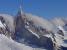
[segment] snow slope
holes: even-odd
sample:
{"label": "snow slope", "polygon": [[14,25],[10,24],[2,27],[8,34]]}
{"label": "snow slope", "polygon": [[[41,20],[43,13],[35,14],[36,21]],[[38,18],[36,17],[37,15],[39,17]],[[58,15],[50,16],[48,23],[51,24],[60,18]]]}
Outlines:
{"label": "snow slope", "polygon": [[13,40],[6,37],[5,35],[1,34],[0,35],[0,50],[35,50],[33,49],[38,50],[36,49],[41,50],[46,50],[44,49],[34,48],[27,46],[23,44],[18,43],[14,41]]}

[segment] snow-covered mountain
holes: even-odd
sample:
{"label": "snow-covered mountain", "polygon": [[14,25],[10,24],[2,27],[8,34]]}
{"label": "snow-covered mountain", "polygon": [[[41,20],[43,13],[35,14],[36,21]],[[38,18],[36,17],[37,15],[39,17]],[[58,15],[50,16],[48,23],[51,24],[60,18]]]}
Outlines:
{"label": "snow-covered mountain", "polygon": [[16,17],[11,16],[7,14],[0,14],[0,44],[1,42],[0,46],[0,50],[5,50],[3,49],[8,50],[38,50],[36,49],[41,50],[59,50],[60,49],[61,50],[62,45],[63,47],[67,47],[66,40],[67,42],[67,33],[66,35],[67,31],[67,27],[66,29],[67,25],[67,19],[57,18],[53,19],[55,20],[50,20],[44,19],[41,17],[30,14],[29,14],[22,12],[21,8],[18,12],[18,15],[17,13]]}
{"label": "snow-covered mountain", "polygon": [[30,14],[25,13],[20,10],[17,15],[15,20],[16,22],[15,35],[14,37],[16,41],[20,42],[21,43],[25,43],[27,45],[33,46],[34,45],[38,47],[41,47],[42,49],[42,47],[47,49],[50,50],[56,50],[60,49],[61,45],[63,42],[65,32],[63,28],[63,27],[66,23],[60,18],[59,19],[55,19],[55,22],[50,20],[50,21],[37,16]]}

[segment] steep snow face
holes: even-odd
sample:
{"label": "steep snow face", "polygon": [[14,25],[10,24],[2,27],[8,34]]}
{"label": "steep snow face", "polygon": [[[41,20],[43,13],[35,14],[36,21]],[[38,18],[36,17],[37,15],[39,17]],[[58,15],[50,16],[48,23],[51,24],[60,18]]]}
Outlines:
{"label": "steep snow face", "polygon": [[13,16],[11,16],[7,14],[0,14],[0,17],[3,17],[5,21],[5,22],[8,27],[9,28],[10,32],[14,32],[15,30],[14,20]]}
{"label": "steep snow face", "polygon": [[5,28],[5,24],[4,26],[3,24],[0,19],[0,28]]}
{"label": "steep snow face", "polygon": [[14,41],[13,40],[6,37],[5,35],[1,34],[0,35],[0,50],[35,50],[33,49],[38,50],[36,49],[41,50],[46,50],[46,49],[34,48],[27,46],[23,44],[18,43]]}
{"label": "steep snow face", "polygon": [[22,50],[22,45],[20,45],[20,44],[15,42],[11,39],[10,39],[5,36],[6,35],[0,34],[0,50]]}

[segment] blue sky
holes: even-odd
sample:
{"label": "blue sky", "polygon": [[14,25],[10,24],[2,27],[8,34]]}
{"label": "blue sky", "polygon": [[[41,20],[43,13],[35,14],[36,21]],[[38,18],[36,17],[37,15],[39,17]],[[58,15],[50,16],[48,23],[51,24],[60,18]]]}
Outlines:
{"label": "blue sky", "polygon": [[23,3],[19,0],[0,0],[0,13],[4,13],[12,15],[16,15],[18,10],[19,10],[19,9],[20,5],[19,7],[20,3]]}
{"label": "blue sky", "polygon": [[17,12],[19,8],[19,5],[22,4],[23,10],[24,12],[33,14],[34,15],[41,16],[45,18],[50,19],[56,17],[67,17],[67,0],[0,0],[0,13],[8,13],[6,14],[16,15]]}

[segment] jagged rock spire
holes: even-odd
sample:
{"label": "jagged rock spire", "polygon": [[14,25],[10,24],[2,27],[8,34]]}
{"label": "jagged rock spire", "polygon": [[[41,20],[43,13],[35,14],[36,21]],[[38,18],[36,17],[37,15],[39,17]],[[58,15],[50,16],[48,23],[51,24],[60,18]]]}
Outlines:
{"label": "jagged rock spire", "polygon": [[23,14],[22,7],[20,4],[20,14]]}
{"label": "jagged rock spire", "polygon": [[23,9],[22,11],[22,6],[21,5],[19,6],[18,15],[20,15],[20,16],[24,14]]}

